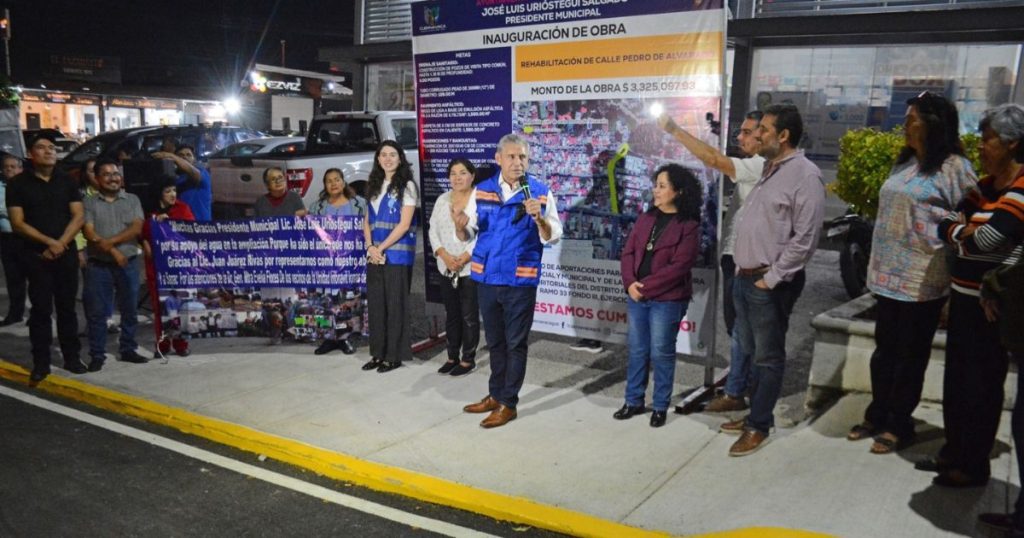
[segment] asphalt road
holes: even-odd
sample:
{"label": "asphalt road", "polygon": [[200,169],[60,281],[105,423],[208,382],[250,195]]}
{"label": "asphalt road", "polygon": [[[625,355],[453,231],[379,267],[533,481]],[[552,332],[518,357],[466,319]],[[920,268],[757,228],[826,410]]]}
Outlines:
{"label": "asphalt road", "polygon": [[[370,537],[441,536],[485,536],[548,537],[556,534],[488,519],[477,515],[376,492],[327,479],[245,453],[122,417],[67,407],[66,402],[52,402],[24,388],[3,382],[0,392],[0,537],[72,536],[335,536]],[[34,403],[21,402],[17,396],[26,397]]]}

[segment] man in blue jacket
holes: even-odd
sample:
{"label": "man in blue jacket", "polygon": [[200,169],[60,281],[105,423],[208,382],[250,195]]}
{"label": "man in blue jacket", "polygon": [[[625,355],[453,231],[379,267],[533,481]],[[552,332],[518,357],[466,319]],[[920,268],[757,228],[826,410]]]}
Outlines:
{"label": "man in blue jacket", "polygon": [[477,185],[475,197],[455,220],[459,239],[466,240],[475,235],[478,239],[471,260],[471,278],[479,283],[478,294],[491,365],[488,394],[482,401],[463,407],[466,413],[491,413],[479,424],[485,428],[499,427],[515,419],[519,393],[525,378],[529,334],[532,324],[544,245],[556,242],[563,235],[555,198],[546,185],[526,172],[529,161],[529,145],[524,139],[514,134],[507,134],[499,141],[495,159],[500,168],[498,173]]}

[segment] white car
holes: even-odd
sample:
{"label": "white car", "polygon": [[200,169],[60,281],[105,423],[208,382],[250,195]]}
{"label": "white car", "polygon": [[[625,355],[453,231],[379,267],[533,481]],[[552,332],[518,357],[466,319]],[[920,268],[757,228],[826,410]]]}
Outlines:
{"label": "white car", "polygon": [[278,167],[285,171],[288,188],[301,196],[308,207],[315,202],[322,187],[322,177],[329,168],[341,169],[346,182],[358,193],[363,193],[373,164],[374,154],[381,140],[394,140],[403,148],[414,173],[414,177],[419,178],[418,132],[415,111],[367,111],[363,112],[335,112],[313,118],[306,139],[305,150],[294,154],[276,154],[264,153],[209,160],[215,218],[241,218],[252,213],[253,202],[267,191],[260,178],[267,167]]}
{"label": "white car", "polygon": [[306,140],[304,137],[268,137],[264,138],[255,138],[232,144],[210,155],[210,159],[225,158],[244,156],[288,155],[298,153],[305,149]]}

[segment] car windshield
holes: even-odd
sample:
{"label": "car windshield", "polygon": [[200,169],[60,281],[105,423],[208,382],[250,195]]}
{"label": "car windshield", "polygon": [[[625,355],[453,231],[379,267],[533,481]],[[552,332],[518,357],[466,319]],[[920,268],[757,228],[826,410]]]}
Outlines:
{"label": "car windshield", "polygon": [[339,119],[326,120],[318,124],[317,130],[310,139],[312,143],[307,149],[312,153],[367,151],[375,150],[380,140],[373,121],[369,119]]}
{"label": "car windshield", "polygon": [[210,156],[211,158],[230,157],[250,155],[255,153],[265,146],[265,143],[253,141],[249,142],[243,142],[230,145],[216,152]]}
{"label": "car windshield", "polygon": [[396,140],[403,149],[410,150],[416,150],[418,147],[416,119],[412,118],[392,119],[392,126],[393,130],[396,134]]}
{"label": "car windshield", "polygon": [[104,150],[109,139],[102,137],[98,137],[86,142],[66,158],[67,161],[78,164],[82,163],[92,158],[98,157]]}

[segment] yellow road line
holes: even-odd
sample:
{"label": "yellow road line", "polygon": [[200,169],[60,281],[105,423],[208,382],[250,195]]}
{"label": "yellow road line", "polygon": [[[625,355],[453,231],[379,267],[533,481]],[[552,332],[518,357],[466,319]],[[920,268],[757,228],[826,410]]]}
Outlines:
{"label": "yellow road line", "polygon": [[[441,505],[454,507],[501,520],[524,524],[576,536],[601,538],[668,537],[669,533],[645,530],[571,510],[543,504],[527,499],[477,488],[387,465],[368,461],[191,412],[52,374],[35,388],[52,394],[85,403],[106,410],[139,418],[236,448],[276,459],[334,479]],[[823,537],[827,535],[794,530],[771,528],[757,528],[702,535],[701,538],[722,538]],[[0,377],[23,384],[28,384],[28,372],[18,365],[0,360]]]}

